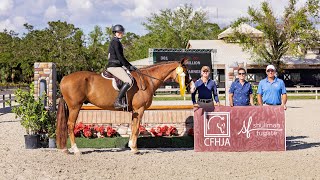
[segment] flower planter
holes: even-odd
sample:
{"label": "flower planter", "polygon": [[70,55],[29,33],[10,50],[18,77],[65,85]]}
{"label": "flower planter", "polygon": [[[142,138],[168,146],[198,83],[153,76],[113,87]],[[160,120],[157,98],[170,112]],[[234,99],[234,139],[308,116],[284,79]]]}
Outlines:
{"label": "flower planter", "polygon": [[49,138],[49,142],[48,147],[51,148],[56,148],[56,139],[54,138]]}
{"label": "flower planter", "polygon": [[[193,136],[171,136],[169,137],[139,137],[138,140],[137,144],[138,148],[192,148],[194,147],[194,143]],[[127,137],[116,137],[112,138],[97,138],[93,139],[85,138],[76,138],[76,141],[78,148],[98,148],[96,149],[103,148],[128,148],[128,144],[129,138]],[[70,142],[68,139],[68,147],[70,147]]]}
{"label": "flower planter", "polygon": [[28,149],[37,149],[39,147],[40,143],[40,135],[24,135],[25,141],[25,148]]}

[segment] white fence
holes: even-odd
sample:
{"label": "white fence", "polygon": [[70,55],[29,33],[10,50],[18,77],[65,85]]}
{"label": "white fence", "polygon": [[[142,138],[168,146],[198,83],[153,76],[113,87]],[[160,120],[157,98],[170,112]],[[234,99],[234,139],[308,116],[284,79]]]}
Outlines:
{"label": "white fence", "polygon": [[[315,96],[315,99],[318,99],[318,96],[320,96],[320,87],[288,87],[290,88],[286,88],[288,97],[289,96]],[[174,94],[178,94],[179,92],[179,88],[175,88],[169,89],[159,88],[161,89],[156,90],[156,94],[158,95],[166,93]],[[224,96],[225,94],[225,88],[217,88],[218,93],[220,96]]]}

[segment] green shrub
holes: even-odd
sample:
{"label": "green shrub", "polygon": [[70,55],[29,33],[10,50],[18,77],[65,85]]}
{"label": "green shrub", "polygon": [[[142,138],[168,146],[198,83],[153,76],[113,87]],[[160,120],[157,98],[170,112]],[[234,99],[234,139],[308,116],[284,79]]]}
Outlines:
{"label": "green shrub", "polygon": [[16,117],[20,117],[21,119],[21,125],[26,129],[26,133],[29,134],[38,134],[41,130],[45,128],[45,122],[48,118],[48,114],[44,104],[43,105],[43,100],[44,96],[40,97],[37,101],[34,97],[34,86],[32,83],[30,86],[30,91],[26,91],[21,89],[17,89],[15,92],[16,101],[19,105],[15,107],[12,108],[12,110],[16,115]]}
{"label": "green shrub", "polygon": [[254,105],[258,105],[257,94],[258,86],[256,85],[252,85],[253,93],[253,101]]}

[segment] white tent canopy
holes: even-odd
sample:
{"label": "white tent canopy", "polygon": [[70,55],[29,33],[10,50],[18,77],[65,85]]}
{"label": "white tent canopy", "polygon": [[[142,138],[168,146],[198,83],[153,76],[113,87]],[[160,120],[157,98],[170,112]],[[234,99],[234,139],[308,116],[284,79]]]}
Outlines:
{"label": "white tent canopy", "polygon": [[[247,24],[243,23],[239,25],[236,29],[239,32],[245,34],[249,34],[253,37],[261,37],[263,36],[263,32],[259,31],[258,29],[254,28],[251,26]],[[234,28],[230,27],[218,35],[218,39],[222,39],[226,37],[232,37],[235,31],[235,29]]]}

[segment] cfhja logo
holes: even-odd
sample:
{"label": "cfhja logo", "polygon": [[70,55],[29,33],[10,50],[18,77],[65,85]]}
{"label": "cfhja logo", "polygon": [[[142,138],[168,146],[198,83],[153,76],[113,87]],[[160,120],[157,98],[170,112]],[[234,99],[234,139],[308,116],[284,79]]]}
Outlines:
{"label": "cfhja logo", "polygon": [[230,112],[205,112],[204,115],[204,137],[230,137]]}

